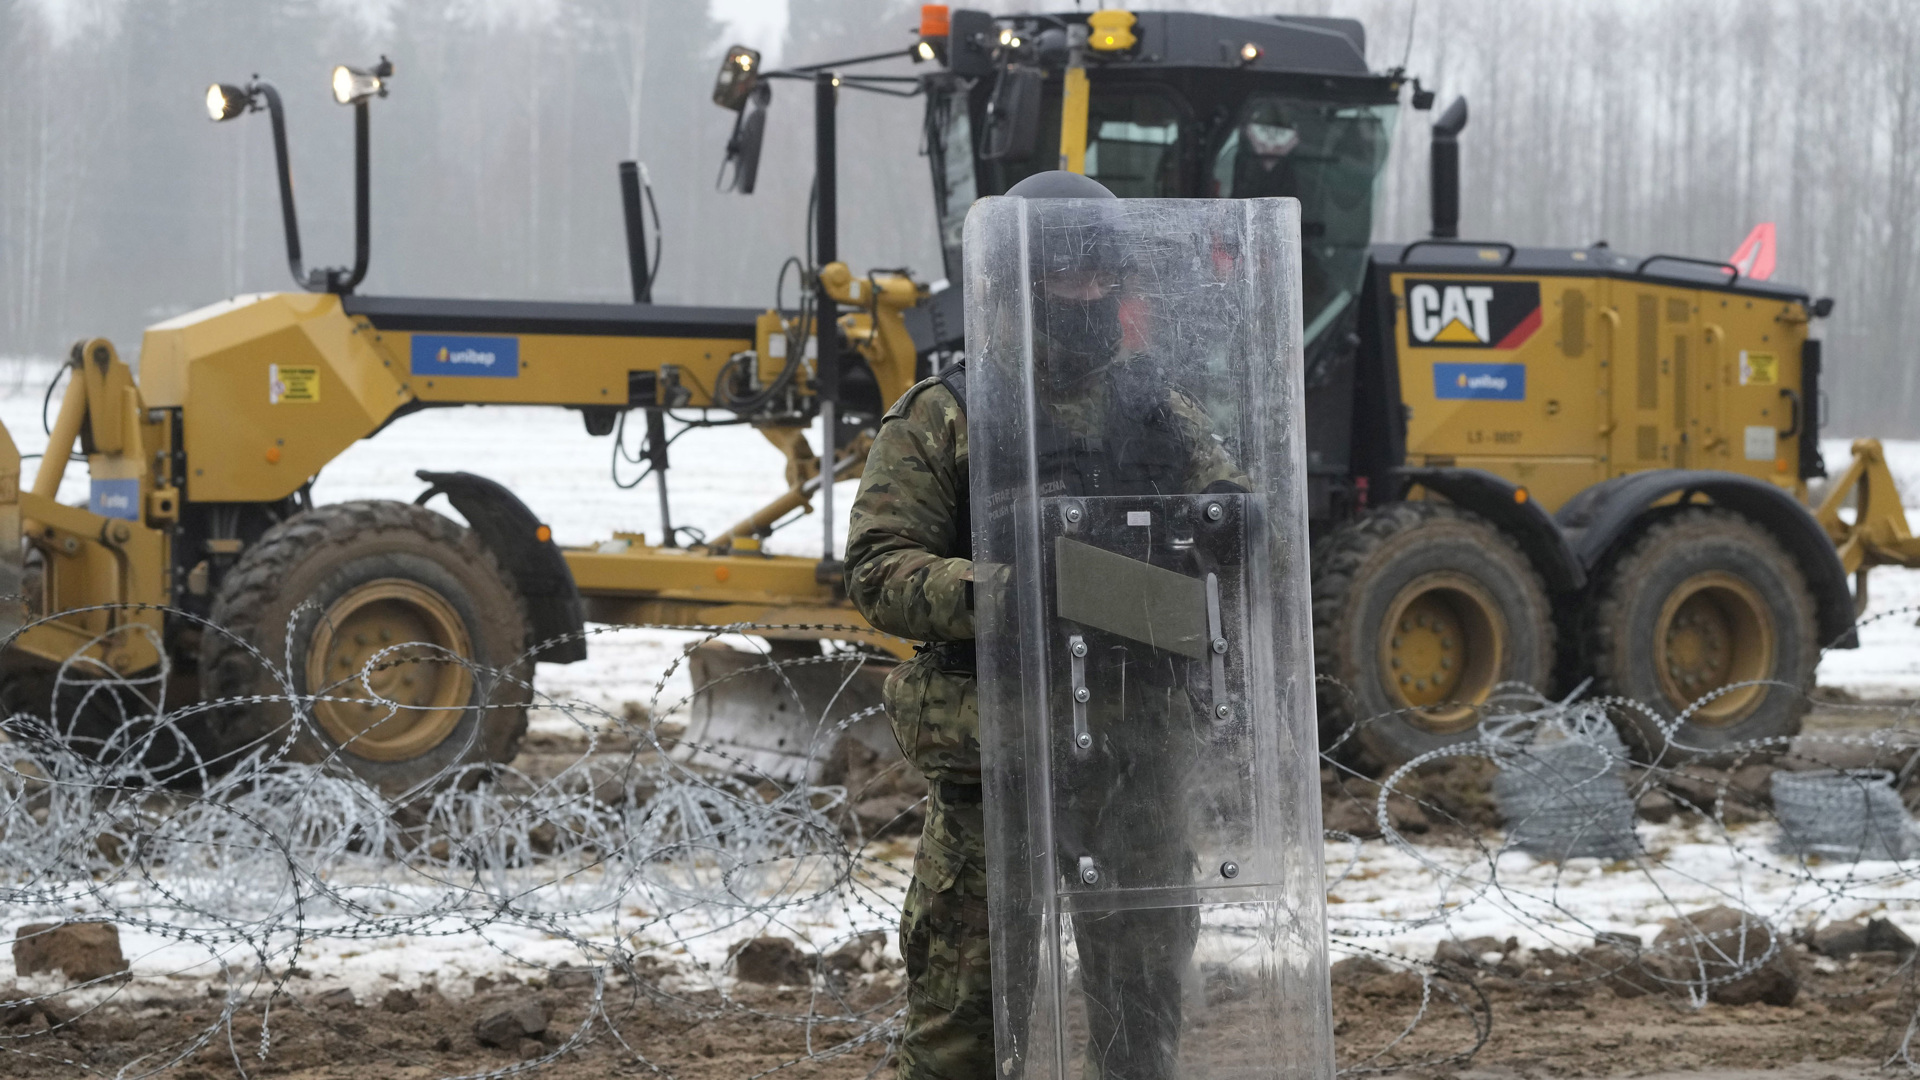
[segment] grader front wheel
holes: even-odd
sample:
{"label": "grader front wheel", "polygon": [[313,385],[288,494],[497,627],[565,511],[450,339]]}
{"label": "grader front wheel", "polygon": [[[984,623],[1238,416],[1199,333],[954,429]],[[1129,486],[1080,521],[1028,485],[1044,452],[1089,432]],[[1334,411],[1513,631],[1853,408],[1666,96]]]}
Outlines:
{"label": "grader front wheel", "polygon": [[230,571],[217,594],[202,647],[203,694],[214,705],[197,737],[204,754],[232,757],[258,747],[288,746],[292,760],[327,763],[355,774],[390,795],[401,796],[452,779],[468,766],[511,761],[525,732],[532,666],[525,656],[525,606],[493,556],[469,530],[427,509],[403,503],[368,501],[324,506],[275,526]]}

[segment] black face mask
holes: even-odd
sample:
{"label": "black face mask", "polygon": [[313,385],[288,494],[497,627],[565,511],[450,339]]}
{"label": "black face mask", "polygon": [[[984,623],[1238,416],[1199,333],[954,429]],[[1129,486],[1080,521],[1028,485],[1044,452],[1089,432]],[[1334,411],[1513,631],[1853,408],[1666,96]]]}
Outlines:
{"label": "black face mask", "polygon": [[1057,390],[1074,389],[1115,358],[1122,339],[1119,295],[1113,294],[1095,300],[1075,300],[1041,296],[1035,297],[1039,310],[1034,338],[1035,362],[1040,374]]}

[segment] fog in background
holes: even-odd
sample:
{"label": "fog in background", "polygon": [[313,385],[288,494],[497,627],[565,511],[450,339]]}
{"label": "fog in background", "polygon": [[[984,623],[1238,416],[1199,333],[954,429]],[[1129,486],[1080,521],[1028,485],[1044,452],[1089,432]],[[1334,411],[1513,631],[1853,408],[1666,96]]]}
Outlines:
{"label": "fog in background", "polygon": [[[919,5],[885,0],[169,0],[0,0],[0,355],[58,355],[72,339],[104,333],[132,354],[142,325],[239,292],[289,289],[266,116],[209,124],[201,101],[209,81],[274,80],[285,99],[308,265],[351,262],[351,114],[328,95],[330,67],[393,58],[392,96],[373,103],[373,260],[363,293],[622,301],[628,294],[615,163],[632,155],[647,163],[664,222],[658,301],[769,305],[781,261],[802,251],[811,165],[811,92],[802,84],[777,84],[757,194],[720,195],[713,186],[732,118],[707,100],[718,59],[735,33],[784,63],[804,63],[910,45]],[[1920,283],[1920,3],[1915,0],[1419,0],[1312,0],[1260,3],[1153,4],[1244,14],[1343,14],[1363,19],[1375,69],[1405,65],[1442,96],[1468,95],[1473,117],[1463,138],[1463,235],[1532,244],[1583,245],[1603,238],[1622,251],[1726,258],[1757,221],[1778,223],[1781,278],[1837,299],[1827,336],[1829,434],[1920,435],[1920,365],[1912,300]],[[918,103],[845,92],[840,116],[842,257],[856,268],[910,266],[924,278],[940,277]],[[1432,114],[1403,113],[1376,235],[1409,240],[1427,231],[1425,142]]]}

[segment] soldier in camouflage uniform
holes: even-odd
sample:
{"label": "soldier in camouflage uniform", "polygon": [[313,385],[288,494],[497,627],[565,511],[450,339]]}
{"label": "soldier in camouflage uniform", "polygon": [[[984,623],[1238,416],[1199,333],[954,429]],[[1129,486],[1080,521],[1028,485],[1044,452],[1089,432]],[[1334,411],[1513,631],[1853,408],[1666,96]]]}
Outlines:
{"label": "soldier in camouflage uniform", "polygon": [[[875,628],[926,643],[887,680],[884,697],[896,738],[905,756],[931,783],[926,820],[903,913],[900,943],[908,974],[908,1014],[898,1053],[901,1080],[988,1080],[995,1075],[981,764],[974,656],[973,566],[963,366],[914,386],[887,412],[873,446],[851,514],[846,561],[847,589],[855,605]],[[1085,388],[1054,416],[1059,438],[1131,475],[1157,474],[1168,490],[1201,491],[1223,483],[1240,490],[1244,479],[1206,429],[1205,414],[1195,403],[1163,387],[1132,386],[1120,356],[1120,323],[1112,306],[1090,317],[1071,358],[1063,340],[1052,343],[1049,377],[1074,379]],[[1110,1075],[1159,1075],[1170,1063],[1165,1027],[1178,1025],[1178,986],[1164,987],[1167,973],[1184,965],[1193,940],[1186,927],[1129,927],[1160,938],[1161,957],[1128,966],[1087,949],[1088,978],[1133,988],[1123,999],[1165,1002],[1158,1015],[1134,1014],[1134,1026],[1150,1029],[1128,1067],[1102,1069]],[[1051,173],[1028,178],[1008,193],[1028,197],[1113,198],[1100,184],[1075,174]],[[1127,817],[1127,809],[1090,807],[1089,821],[1103,817]],[[1114,1031],[1106,1039],[1125,1043],[1130,1032]],[[1056,327],[1042,327],[1040,336],[1063,337]],[[1129,438],[1103,438],[1113,430],[1127,430]]]}
{"label": "soldier in camouflage uniform", "polygon": [[871,451],[850,520],[846,567],[849,596],[873,626],[927,644],[887,679],[884,698],[896,738],[909,762],[927,777],[930,789],[925,823],[903,912],[900,942],[909,980],[908,1017],[898,1053],[902,1080],[985,1080],[993,1075],[993,1024],[988,936],[985,834],[981,801],[981,764],[973,655],[974,617],[965,412],[950,377],[917,384],[888,411]]}

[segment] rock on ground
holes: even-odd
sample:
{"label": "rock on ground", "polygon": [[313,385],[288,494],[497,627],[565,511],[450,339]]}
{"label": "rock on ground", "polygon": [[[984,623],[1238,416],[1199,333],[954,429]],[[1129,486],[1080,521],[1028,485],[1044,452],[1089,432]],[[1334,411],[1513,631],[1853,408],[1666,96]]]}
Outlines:
{"label": "rock on ground", "polygon": [[1346,958],[1332,963],[1330,970],[1330,982],[1336,986],[1357,986],[1375,976],[1392,974],[1395,969],[1370,956],[1360,955]]}
{"label": "rock on ground", "polygon": [[524,993],[486,1007],[475,1022],[474,1031],[476,1040],[484,1045],[504,1049],[518,1049],[526,1038],[536,1038],[546,1031],[553,1014],[552,1006],[533,994]]}
{"label": "rock on ground", "polygon": [[1799,976],[1786,949],[1786,942],[1768,922],[1753,913],[1722,905],[1670,919],[1653,944],[1655,950],[1676,961],[1686,980],[1698,984],[1705,981],[1708,999],[1724,1005],[1744,1005],[1759,1002],[1777,1006],[1791,1005],[1799,992]]}
{"label": "rock on ground", "polygon": [[88,982],[127,972],[129,968],[121,949],[117,927],[107,922],[29,923],[16,929],[12,954],[17,974],[27,975],[60,971],[68,981],[76,983]]}
{"label": "rock on ground", "polygon": [[1865,952],[1884,951],[1904,955],[1915,951],[1915,943],[1908,935],[1886,919],[1877,917],[1865,922],[1856,919],[1836,922],[1813,932],[1809,943],[1815,951],[1832,958],[1843,959]]}
{"label": "rock on ground", "polygon": [[791,940],[778,937],[760,937],[744,941],[735,946],[732,956],[735,976],[742,981],[775,986],[804,986],[810,984],[813,965],[807,955]]}
{"label": "rock on ground", "polygon": [[856,935],[851,939],[821,958],[820,967],[830,975],[846,976],[862,972],[872,972],[884,965],[887,934],[883,931],[868,931]]}

